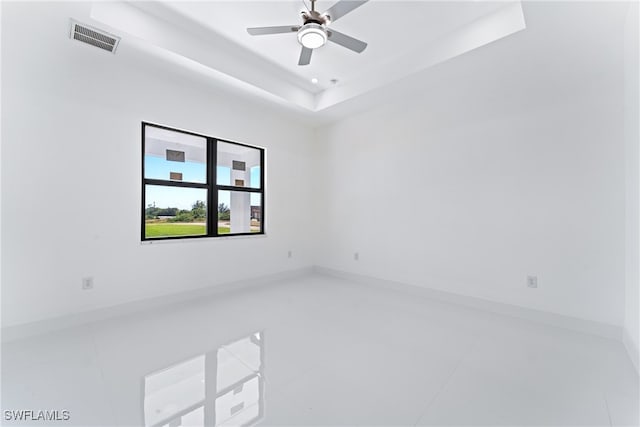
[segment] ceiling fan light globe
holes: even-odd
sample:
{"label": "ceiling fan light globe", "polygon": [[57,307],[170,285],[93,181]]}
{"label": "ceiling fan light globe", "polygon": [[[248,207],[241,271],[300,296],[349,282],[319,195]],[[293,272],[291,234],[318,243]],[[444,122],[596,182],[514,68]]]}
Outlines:
{"label": "ceiling fan light globe", "polygon": [[327,34],[325,29],[321,25],[313,23],[309,23],[302,26],[299,30],[297,34],[298,40],[301,45],[307,48],[312,49],[318,48],[324,45],[327,41]]}

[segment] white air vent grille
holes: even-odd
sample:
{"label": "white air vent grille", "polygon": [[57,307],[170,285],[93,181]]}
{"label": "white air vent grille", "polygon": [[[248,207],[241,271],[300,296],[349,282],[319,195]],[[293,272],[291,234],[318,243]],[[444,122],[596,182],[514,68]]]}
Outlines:
{"label": "white air vent grille", "polygon": [[120,38],[106,32],[72,20],[71,23],[71,31],[70,36],[74,39],[97,47],[108,51],[114,53],[119,43]]}

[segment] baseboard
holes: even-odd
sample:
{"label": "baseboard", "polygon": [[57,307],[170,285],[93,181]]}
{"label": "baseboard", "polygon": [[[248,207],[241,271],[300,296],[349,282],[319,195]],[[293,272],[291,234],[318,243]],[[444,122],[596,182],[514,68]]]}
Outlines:
{"label": "baseboard", "polygon": [[624,328],[622,338],[623,343],[629,357],[637,372],[640,376],[640,350],[637,345],[632,338],[628,330],[629,329]]}
{"label": "baseboard", "polygon": [[387,280],[367,276],[318,266],[314,266],[267,275],[250,279],[225,283],[174,294],[121,304],[114,306],[18,325],[3,327],[1,342],[7,342],[116,317],[164,307],[174,304],[185,302],[224,293],[235,292],[255,287],[263,286],[283,280],[293,279],[307,275],[313,272],[384,289],[401,292],[499,314],[523,319],[607,338],[623,341],[635,367],[638,369],[638,350],[628,334],[624,335],[621,327],[508,304]]}
{"label": "baseboard", "polygon": [[323,274],[366,285],[401,292],[432,299],[508,316],[536,322],[620,341],[622,337],[622,327],[558,314],[539,310],[462,295],[404,283],[371,277],[354,273],[346,272],[329,268],[316,266],[313,270],[317,273]]}
{"label": "baseboard", "polygon": [[279,281],[298,278],[313,273],[313,267],[306,267],[238,281],[224,283],[173,294],[125,303],[103,308],[28,323],[4,327],[1,331],[1,342],[5,343],[16,340],[47,333],[67,328],[80,326],[94,322],[155,309],[212,296],[218,294],[234,292],[267,285]]}

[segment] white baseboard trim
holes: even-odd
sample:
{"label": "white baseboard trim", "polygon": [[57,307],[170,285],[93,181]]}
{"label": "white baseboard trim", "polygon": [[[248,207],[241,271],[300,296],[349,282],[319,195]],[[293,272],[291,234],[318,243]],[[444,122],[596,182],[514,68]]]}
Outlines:
{"label": "white baseboard trim", "polygon": [[259,277],[209,286],[176,294],[171,294],[53,318],[22,324],[4,327],[1,331],[1,339],[3,343],[108,319],[155,309],[225,293],[236,292],[251,288],[269,285],[284,280],[297,278],[314,273],[331,276],[352,282],[413,295],[531,321],[622,341],[638,371],[638,350],[626,331],[624,336],[621,327],[503,303],[387,280],[362,275],[319,266],[313,266],[271,274]]}
{"label": "white baseboard trim", "polygon": [[640,374],[640,350],[637,345],[632,338],[627,328],[624,328],[623,331],[622,340],[627,353],[639,376]]}
{"label": "white baseboard trim", "polygon": [[284,280],[299,278],[313,273],[314,267],[306,267],[300,269],[285,271],[248,279],[209,286],[174,294],[165,295],[157,297],[120,304],[113,306],[86,311],[49,319],[4,327],[1,330],[1,342],[4,343],[51,332],[67,328],[79,326],[94,322],[155,309],[225,293],[234,292],[267,285]]}
{"label": "white baseboard trim", "polygon": [[396,291],[481,310],[549,325],[620,341],[622,340],[622,328],[615,325],[586,320],[544,311],[457,294],[409,284],[386,280],[324,267],[317,266],[313,268],[315,272],[370,286]]}

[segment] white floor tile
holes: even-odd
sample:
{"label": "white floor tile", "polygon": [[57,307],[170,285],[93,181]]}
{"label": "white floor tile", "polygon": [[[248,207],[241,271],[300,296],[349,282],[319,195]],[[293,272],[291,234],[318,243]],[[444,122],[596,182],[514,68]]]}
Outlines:
{"label": "white floor tile", "polygon": [[55,425],[142,425],[155,423],[204,425],[538,425],[638,425],[638,378],[620,343],[560,329],[321,276],[312,276],[266,287],[203,299],[6,344],[2,348],[3,409],[69,410],[71,419]]}

